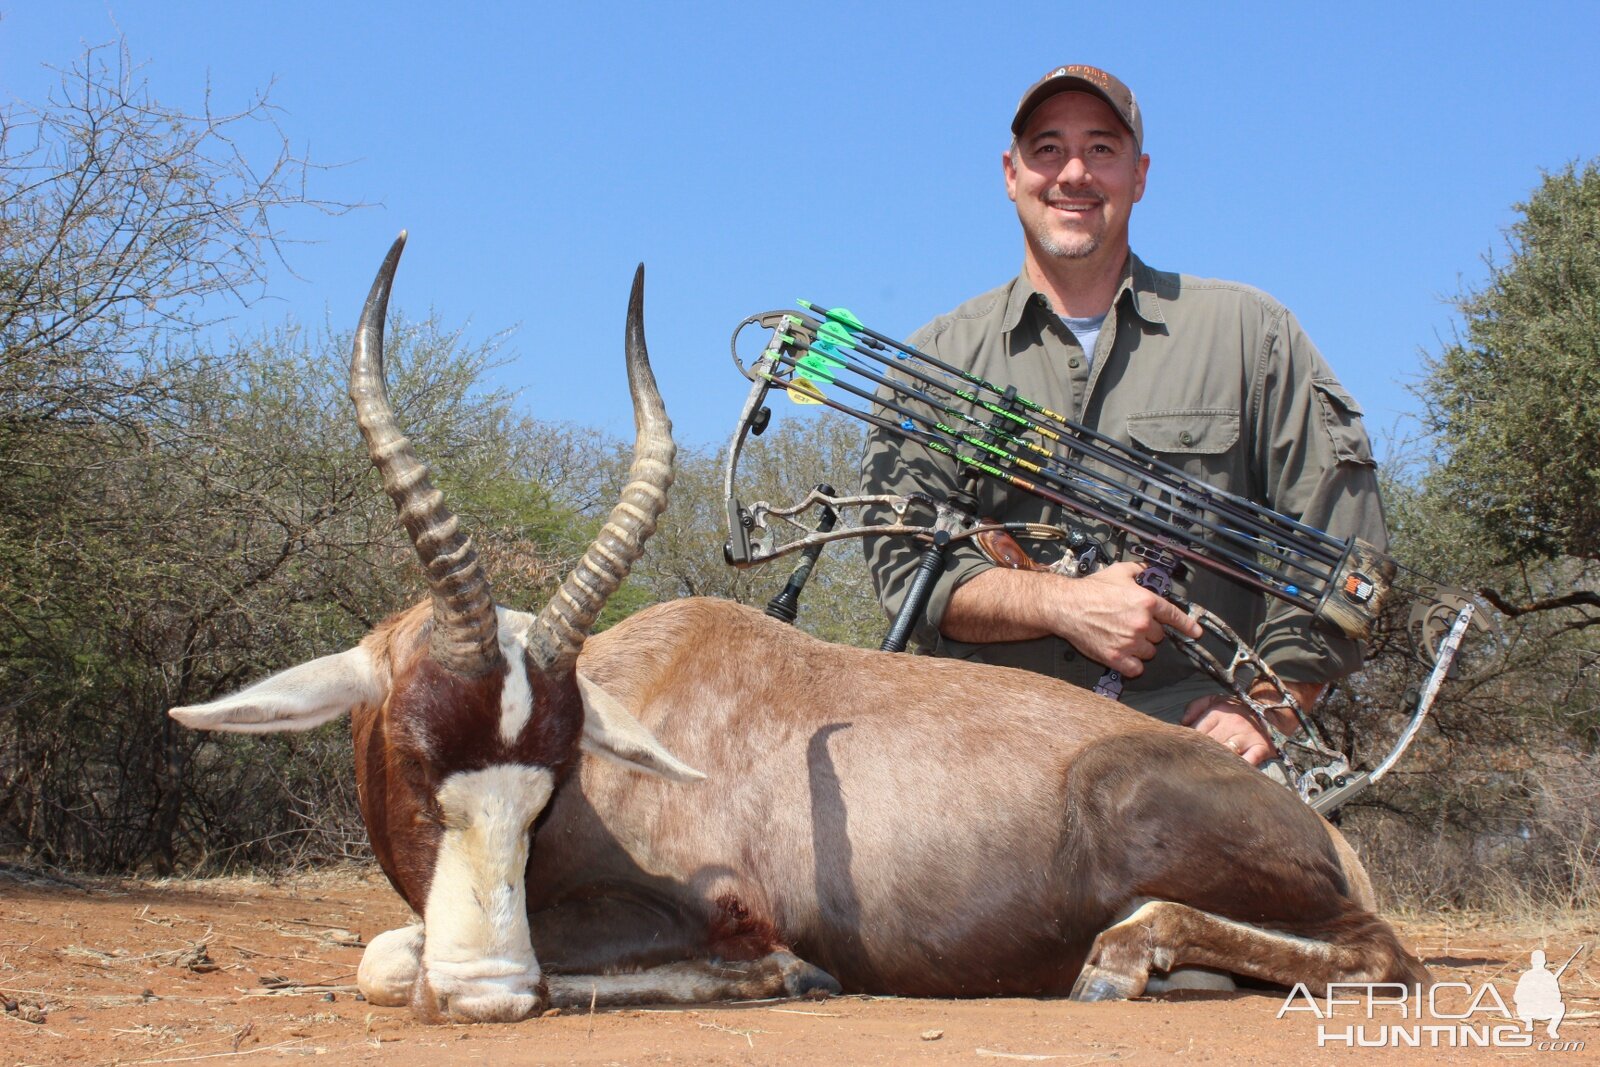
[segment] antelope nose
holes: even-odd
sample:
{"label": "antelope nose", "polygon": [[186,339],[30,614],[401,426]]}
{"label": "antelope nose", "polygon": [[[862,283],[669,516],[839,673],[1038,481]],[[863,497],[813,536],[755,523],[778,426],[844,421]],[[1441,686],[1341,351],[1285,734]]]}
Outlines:
{"label": "antelope nose", "polygon": [[542,975],[536,971],[528,974],[512,974],[470,979],[451,978],[437,981],[424,975],[419,977],[412,1001],[413,1011],[421,1021],[429,1023],[505,1023],[522,1021],[544,1010],[549,1001],[547,987]]}

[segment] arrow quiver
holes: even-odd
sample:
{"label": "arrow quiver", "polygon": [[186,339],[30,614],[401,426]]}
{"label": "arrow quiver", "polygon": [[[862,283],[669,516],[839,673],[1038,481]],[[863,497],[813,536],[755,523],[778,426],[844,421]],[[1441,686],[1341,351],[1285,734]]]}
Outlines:
{"label": "arrow quiver", "polygon": [[[1008,567],[1029,559],[1019,546],[995,556],[993,547],[1013,540],[1066,542],[1068,555],[1055,569],[1082,575],[1113,560],[1113,552],[1087,529],[1110,530],[1121,551],[1146,563],[1139,583],[1183,608],[1206,635],[1197,641],[1170,629],[1167,636],[1200,667],[1237,695],[1281,752],[1292,785],[1307,802],[1326,813],[1387,772],[1419,729],[1475,613],[1471,596],[1431,583],[1420,595],[1435,607],[1423,613],[1428,635],[1420,644],[1434,668],[1396,748],[1371,772],[1352,772],[1345,757],[1329,745],[1267,664],[1222,618],[1176,594],[1172,584],[1195,566],[1305,611],[1322,627],[1360,641],[1371,637],[1400,569],[1394,560],[1358,538],[1340,538],[1190,476],[1158,458],[1056,413],[1026,397],[872,330],[848,311],[801,302],[801,308],[749,316],[734,330],[733,361],[752,386],[727,453],[724,483],[729,535],[724,554],[731,565],[744,568],[795,552],[814,555],[833,540],[870,535],[912,537],[924,543],[915,578],[883,648],[901,649],[923,614],[950,547],[969,538]],[[766,400],[775,387],[797,405],[829,407],[945,458],[961,474],[962,488],[944,500],[922,493],[839,496],[818,488],[794,505],[740,501],[736,489],[738,460],[749,437],[761,434],[772,416]],[[978,486],[990,479],[1058,506],[1063,523],[990,523],[977,520]],[[738,336],[751,324],[770,331],[766,346],[748,368],[738,353]],[[1266,711],[1290,709],[1301,726],[1291,738],[1278,731]],[[838,521],[807,529],[800,516],[817,506],[831,509]],[[1120,695],[1121,678],[1109,670],[1096,688],[1107,696]],[[1250,695],[1259,682],[1271,683],[1278,697],[1268,704]],[[1208,644],[1232,650],[1219,656]]]}

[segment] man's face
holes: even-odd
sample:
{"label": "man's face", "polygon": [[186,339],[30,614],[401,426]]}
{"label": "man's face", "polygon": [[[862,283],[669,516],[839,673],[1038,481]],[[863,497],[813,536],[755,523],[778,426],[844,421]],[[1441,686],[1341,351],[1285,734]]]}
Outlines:
{"label": "man's face", "polygon": [[1005,183],[1031,248],[1039,258],[1083,260],[1102,252],[1121,261],[1128,247],[1128,224],[1133,204],[1142,198],[1149,158],[1137,151],[1132,135],[1108,104],[1096,96],[1079,92],[1063,92],[1047,99],[1033,111],[1017,141],[1017,152],[1004,154]]}

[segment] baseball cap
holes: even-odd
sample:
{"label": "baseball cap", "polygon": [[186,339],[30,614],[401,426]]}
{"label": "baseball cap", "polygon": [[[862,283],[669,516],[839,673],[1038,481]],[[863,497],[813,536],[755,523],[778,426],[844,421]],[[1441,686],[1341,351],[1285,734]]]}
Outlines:
{"label": "baseball cap", "polygon": [[1015,136],[1020,134],[1032,112],[1046,99],[1061,92],[1072,91],[1088,92],[1105,101],[1134,135],[1136,144],[1142,151],[1143,131],[1142,115],[1132,91],[1121,81],[1111,74],[1093,66],[1075,64],[1057,67],[1047,73],[1026,91],[1018,105],[1010,128]]}

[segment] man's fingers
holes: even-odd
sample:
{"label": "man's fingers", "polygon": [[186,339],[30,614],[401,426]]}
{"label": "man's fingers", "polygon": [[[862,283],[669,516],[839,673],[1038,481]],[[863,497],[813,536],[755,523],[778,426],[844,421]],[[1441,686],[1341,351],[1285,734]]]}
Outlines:
{"label": "man's fingers", "polygon": [[1269,745],[1253,734],[1238,733],[1222,737],[1213,737],[1252,766],[1257,766],[1271,756],[1272,751]]}
{"label": "man's fingers", "polygon": [[1272,755],[1272,748],[1266,742],[1257,741],[1245,748],[1241,755],[1244,760],[1252,766],[1259,766]]}
{"label": "man's fingers", "polygon": [[1273,748],[1254,723],[1240,711],[1233,710],[1229,701],[1215,698],[1200,698],[1191,703],[1184,717],[1185,724],[1190,724],[1200,733],[1210,737],[1254,766],[1259,766],[1274,754]]}
{"label": "man's fingers", "polygon": [[1190,702],[1181,721],[1182,725],[1192,727],[1218,703],[1226,699],[1220,695],[1208,695],[1197,698]]}
{"label": "man's fingers", "polygon": [[1153,659],[1157,651],[1155,645],[1137,636],[1130,640],[1119,649],[1114,649],[1104,662],[1109,666],[1119,671],[1126,677],[1135,677],[1143,673],[1145,662]]}
{"label": "man's fingers", "polygon": [[1201,627],[1183,611],[1169,601],[1158,597],[1157,607],[1152,611],[1153,618],[1162,625],[1169,626],[1191,638],[1198,639],[1203,633]]}

